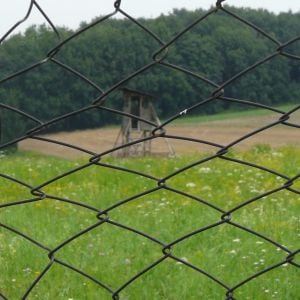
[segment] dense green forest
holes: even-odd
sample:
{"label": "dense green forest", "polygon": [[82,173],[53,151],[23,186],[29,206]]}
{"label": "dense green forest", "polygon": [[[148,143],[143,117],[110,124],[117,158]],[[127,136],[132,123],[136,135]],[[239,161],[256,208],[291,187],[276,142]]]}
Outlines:
{"label": "dense green forest", "polygon": [[[0,103],[12,106],[38,118],[44,122],[65,113],[79,109],[93,102],[101,93],[73,74],[62,68],[55,62],[49,61],[34,69],[10,80],[3,80],[12,74],[45,58],[51,49],[60,42],[49,26],[31,26],[23,33],[13,35],[0,46]],[[219,84],[227,80],[250,65],[276,51],[277,46],[267,38],[223,12],[219,11],[198,24],[169,47],[167,55],[164,61],[190,70]],[[162,45],[129,19],[108,19],[66,43],[54,57],[58,61],[71,67],[93,81],[104,91],[144,65],[152,62],[152,56]],[[300,93],[300,67],[299,60],[278,56],[230,84],[225,90],[225,95],[268,105],[275,105],[287,103],[299,103]],[[160,64],[156,65],[124,84],[124,86],[141,90],[154,95],[156,99],[155,103],[161,118],[165,118],[194,104],[210,96],[215,88],[198,79]],[[231,7],[230,10],[265,30],[281,42],[285,42],[300,34],[300,13],[294,14],[290,12],[276,15],[265,10],[239,9]],[[138,19],[141,23],[151,30],[165,42],[169,41],[175,35],[206,12],[205,10],[188,11],[181,9],[154,19]],[[119,119],[117,115],[96,109],[67,119],[51,126],[48,130],[69,130],[99,126],[114,123]],[[3,139],[7,140],[16,137],[37,124],[19,116],[3,107],[2,114]],[[213,113],[228,109],[242,109],[237,105],[231,105],[227,102],[216,101],[212,104],[199,108],[195,114]],[[122,95],[118,90],[107,95],[105,105],[112,107],[121,107]],[[299,42],[294,42],[284,50],[296,56]],[[75,32],[65,28],[57,28],[63,40]],[[82,23],[79,29],[84,28],[89,23]]]}

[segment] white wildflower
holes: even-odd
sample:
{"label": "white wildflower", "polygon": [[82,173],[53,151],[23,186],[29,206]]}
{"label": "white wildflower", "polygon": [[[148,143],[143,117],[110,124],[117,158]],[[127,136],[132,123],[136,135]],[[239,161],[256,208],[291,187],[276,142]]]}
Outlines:
{"label": "white wildflower", "polygon": [[24,269],[23,268],[23,272],[30,273],[33,271],[28,267]]}
{"label": "white wildflower", "polygon": [[[187,262],[188,262],[188,259],[186,257],[182,257],[181,260]],[[176,264],[181,265],[182,263],[183,262],[177,261]]]}
{"label": "white wildflower", "polygon": [[239,238],[237,238],[233,240],[233,242],[238,243],[241,241]]}
{"label": "white wildflower", "polygon": [[211,191],[211,187],[209,186],[204,186],[203,188],[202,186],[202,191]]}
{"label": "white wildflower", "polygon": [[199,169],[198,170],[199,173],[203,173],[206,174],[210,172],[212,170],[208,167],[202,167]]}
{"label": "white wildflower", "polygon": [[241,192],[240,187],[238,186],[235,187],[235,192],[236,194],[240,194]]}

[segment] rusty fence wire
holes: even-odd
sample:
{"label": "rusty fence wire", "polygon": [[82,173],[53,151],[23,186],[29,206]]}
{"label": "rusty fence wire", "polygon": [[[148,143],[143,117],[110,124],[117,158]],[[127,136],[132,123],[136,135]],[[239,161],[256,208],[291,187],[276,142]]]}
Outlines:
{"label": "rusty fence wire", "polygon": [[[22,299],[27,299],[55,265],[59,265],[72,271],[92,281],[115,299],[123,298],[120,293],[133,283],[158,266],[166,260],[173,260],[195,271],[195,276],[199,275],[204,276],[224,289],[224,299],[230,300],[237,299],[235,295],[237,290],[265,274],[287,264],[294,268],[299,268],[299,264],[296,259],[300,249],[293,250],[261,233],[235,222],[233,217],[234,213],[267,196],[283,191],[288,191],[298,197],[300,192],[294,184],[299,180],[300,174],[292,177],[263,166],[227,155],[230,149],[247,139],[257,134],[279,126],[293,127],[299,129],[300,125],[292,121],[293,114],[300,109],[300,104],[289,111],[283,111],[273,107],[239,99],[231,98],[224,96],[224,91],[237,80],[262,65],[280,56],[286,57],[293,60],[300,60],[299,56],[288,52],[288,46],[300,41],[300,36],[283,43],[260,28],[223,6],[222,0],[218,0],[216,5],[174,36],[169,41],[165,41],[139,21],[123,10],[121,0],[112,3],[112,12],[81,29],[65,39],[61,37],[59,32],[37,1],[32,0],[25,17],[14,25],[1,39],[1,45],[17,29],[19,25],[28,19],[33,8],[38,9],[57,36],[58,44],[46,54],[44,59],[1,80],[0,85],[17,77],[21,77],[34,69],[46,64],[54,64],[73,74],[99,91],[99,98],[91,100],[90,104],[77,110],[62,115],[46,122],[39,121],[38,116],[32,116],[16,108],[0,103],[1,107],[35,121],[36,125],[23,136],[1,146],[1,151],[25,139],[38,139],[48,143],[53,143],[80,151],[90,156],[86,163],[70,170],[36,186],[31,185],[7,174],[0,174],[2,178],[23,186],[31,192],[33,199],[21,200],[0,205],[1,211],[13,207],[50,199],[62,201],[91,210],[97,219],[96,223],[75,234],[53,248],[48,247],[26,234],[4,223],[0,223],[2,230],[8,231],[44,250],[50,261],[28,287]],[[60,122],[67,118],[92,110],[104,111],[109,110],[118,115],[137,119],[137,117],[118,110],[113,110],[104,106],[106,97],[134,78],[157,65],[175,72],[180,72],[204,82],[214,88],[212,95],[179,112],[160,125],[150,122],[154,129],[149,137],[116,147],[102,153],[95,153],[83,148],[70,144],[42,137],[38,135],[41,130],[52,124]],[[182,67],[168,62],[168,49],[180,38],[206,19],[215,17],[220,11],[251,28],[264,38],[269,40],[274,45],[272,53],[243,70],[226,81],[220,84]],[[95,26],[100,26],[102,22],[119,14],[139,26],[149,38],[155,40],[159,45],[148,64],[130,74],[117,83],[106,90],[102,90],[98,85],[72,67],[60,62],[56,56],[69,42]],[[56,257],[57,252],[73,241],[104,225],[116,226],[137,235],[161,247],[162,254],[160,258],[154,261],[121,284],[118,288],[114,289],[100,278],[96,278]],[[284,259],[244,278],[234,285],[229,285],[212,274],[205,271],[201,267],[175,255],[173,251],[174,247],[195,236],[200,235],[213,229],[228,225],[275,246],[286,254]],[[184,198],[190,198],[198,201],[199,205],[205,205],[216,212],[220,217],[218,221],[184,235],[168,243],[139,230],[114,221],[109,217],[112,211],[146,195],[150,195],[160,190],[172,192]],[[180,189],[173,188],[168,185],[169,180],[186,171],[215,159],[219,159],[259,170],[283,179],[284,183],[271,190],[251,198],[228,210],[215,206],[195,195],[191,195]],[[277,120],[236,139],[225,145],[183,136],[169,135],[166,126],[176,120],[181,118],[200,107],[217,101],[222,102],[231,102],[272,111],[278,115]],[[49,195],[44,191],[47,186],[60,179],[93,167],[110,168],[140,176],[156,182],[155,188],[140,191],[140,193],[119,201],[108,207],[92,207],[84,203]],[[161,138],[209,145],[217,149],[211,155],[179,168],[164,177],[159,178],[147,173],[102,163],[102,157],[146,140],[155,140]],[[0,298],[7,298],[0,286]],[[138,119],[149,124],[149,120]]]}

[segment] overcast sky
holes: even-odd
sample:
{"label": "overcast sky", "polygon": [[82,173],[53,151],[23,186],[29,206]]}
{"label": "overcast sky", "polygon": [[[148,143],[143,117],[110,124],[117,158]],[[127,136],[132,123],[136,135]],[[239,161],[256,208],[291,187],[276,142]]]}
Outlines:
{"label": "overcast sky", "polygon": [[[113,6],[114,0],[36,0],[39,4],[49,16],[55,25],[64,25],[70,28],[76,29],[81,21],[89,21],[94,17],[108,13],[114,10]],[[135,17],[156,17],[162,13],[166,14],[176,8],[184,8],[191,10],[198,8],[204,8],[206,9],[215,4],[216,0],[126,0],[122,0],[121,8],[130,14]],[[25,15],[31,0],[0,0],[0,37],[15,23]],[[291,10],[294,12],[300,12],[300,0],[225,0],[227,4],[240,7],[264,8],[277,13]],[[34,10],[31,16],[21,28],[22,30],[32,24],[39,24],[45,22],[39,13]]]}

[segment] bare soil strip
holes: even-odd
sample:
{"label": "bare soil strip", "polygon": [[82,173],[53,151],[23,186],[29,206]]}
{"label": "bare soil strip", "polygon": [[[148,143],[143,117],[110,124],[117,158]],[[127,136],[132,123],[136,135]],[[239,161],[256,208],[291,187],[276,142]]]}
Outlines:
{"label": "bare soil strip", "polygon": [[[167,135],[173,135],[185,137],[195,138],[212,142],[222,145],[227,145],[237,140],[241,137],[277,120],[271,116],[259,116],[257,117],[246,117],[238,119],[204,122],[179,125],[173,125],[165,127]],[[70,132],[62,132],[42,136],[55,140],[81,147],[96,153],[101,153],[112,148],[119,132],[119,128],[102,128],[98,129],[94,129]],[[300,134],[299,129],[281,125],[276,125],[249,138],[237,144],[234,148],[237,150],[245,150],[257,144],[267,144],[274,148],[289,145],[300,146]],[[19,143],[18,147],[22,150],[28,150],[65,158],[75,159],[87,155],[84,153],[76,150],[50,143],[42,142],[37,140],[27,139]],[[197,143],[173,139],[168,140],[178,155],[187,154],[191,154],[197,152],[209,151],[216,152],[217,148]],[[168,154],[168,150],[167,145],[164,139],[160,138],[152,141],[152,150],[153,154]]]}

